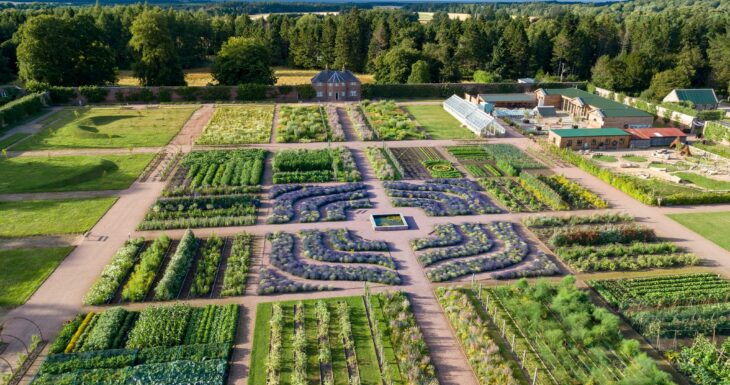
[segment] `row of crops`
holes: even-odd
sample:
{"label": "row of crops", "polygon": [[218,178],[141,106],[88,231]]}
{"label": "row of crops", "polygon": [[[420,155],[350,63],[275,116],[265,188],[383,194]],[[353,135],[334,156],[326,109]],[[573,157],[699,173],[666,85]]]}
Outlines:
{"label": "row of crops", "polygon": [[425,135],[408,116],[393,100],[370,101],[366,100],[361,103],[362,110],[365,116],[367,123],[376,134],[379,140],[395,140],[424,139]]}
{"label": "row of crops", "polygon": [[56,339],[48,349],[48,355],[31,383],[35,385],[108,384],[197,384],[224,385],[227,380],[229,355],[236,335],[239,312],[238,305],[210,305],[203,307],[194,307],[184,304],[151,306],[139,311],[130,311],[120,308],[111,308],[99,313],[91,312],[79,315],[65,324]]}
{"label": "row of crops", "polygon": [[273,160],[273,184],[302,183],[314,183],[338,181],[343,182],[353,182],[360,181],[361,177],[351,151],[347,148],[340,147],[315,150],[298,149],[294,150],[283,150],[276,153]]}
{"label": "row of crops", "polygon": [[617,309],[630,324],[659,350],[666,350],[665,354],[680,371],[687,375],[693,383],[701,385],[720,385],[726,383],[730,375],[730,331],[730,281],[711,273],[699,273],[625,279],[592,281],[588,283],[612,306]]}
{"label": "row of crops", "polygon": [[658,369],[656,363],[639,349],[639,341],[622,338],[619,318],[608,311],[594,305],[585,292],[575,288],[575,277],[567,277],[557,284],[542,280],[531,286],[524,279],[512,285],[489,288],[437,288],[437,296],[461,343],[472,367],[481,383],[561,385],[608,384],[673,384],[670,375]]}
{"label": "row of crops", "polygon": [[528,262],[528,256],[531,252],[528,245],[515,230],[515,225],[510,222],[493,222],[488,224],[468,223],[459,225],[449,224],[436,225],[433,235],[427,238],[415,239],[410,241],[419,261],[425,268],[427,277],[433,282],[440,282],[480,273],[490,273],[490,278],[501,279],[508,279],[520,277],[548,276],[559,272],[557,266],[538,250]]}
{"label": "row of crops", "polygon": [[695,255],[687,252],[676,244],[658,238],[652,229],[635,223],[632,216],[623,214],[599,214],[590,216],[571,216],[563,217],[535,216],[527,218],[524,222],[537,237],[542,240],[568,265],[577,272],[618,271],[633,271],[654,268],[665,268],[697,265],[701,260]]}
{"label": "row of crops", "polygon": [[435,369],[430,362],[429,352],[414,316],[408,299],[403,293],[397,292],[370,294],[363,296],[332,299],[268,303],[258,305],[249,378],[249,384],[255,385],[272,384],[368,384],[401,385],[438,384]]}
{"label": "row of crops", "polygon": [[215,112],[202,133],[196,140],[196,144],[201,145],[251,144],[260,143],[268,143],[270,140],[274,109],[274,105],[244,105],[242,106],[217,106]]}
{"label": "row of crops", "polygon": [[301,143],[335,141],[345,141],[344,133],[332,106],[328,106],[329,111],[326,111],[324,106],[284,106],[280,107],[278,115],[278,124],[276,130],[276,141],[280,143]]}
{"label": "row of crops", "polygon": [[138,230],[157,230],[251,225],[255,223],[260,202],[258,196],[267,152],[259,149],[241,149],[228,151],[195,151],[188,154],[182,159],[178,168],[163,192],[163,196],[157,199],[138,226]]}
{"label": "row of crops", "polygon": [[[391,285],[400,285],[401,278],[397,271],[398,266],[388,252],[388,244],[378,241],[369,241],[356,238],[351,232],[332,230],[325,232],[307,230],[296,234],[285,232],[268,233],[267,239],[270,243],[270,249],[268,265],[281,272],[309,283],[315,281],[370,282]],[[268,288],[263,294],[278,293],[277,289],[286,286],[286,282],[259,282],[259,289]],[[353,248],[356,243],[360,248]]]}
{"label": "row of crops", "polygon": [[478,179],[483,188],[511,212],[533,212],[551,210],[599,209],[608,207],[606,202],[587,189],[561,175],[546,175],[541,172],[527,171],[545,168],[542,164],[512,145],[506,144],[490,144],[482,146],[455,146],[446,148],[464,167],[471,176]]}
{"label": "row of crops", "polygon": [[153,241],[146,241],[142,238],[130,239],[123,247],[118,250],[84,298],[84,303],[88,305],[99,305],[113,303],[150,301],[154,300],[165,301],[181,298],[206,298],[224,296],[234,296],[244,294],[253,251],[254,237],[246,232],[231,238],[224,239],[214,235],[206,239],[197,239],[191,230],[187,230],[183,237],[178,241],[163,235]]}

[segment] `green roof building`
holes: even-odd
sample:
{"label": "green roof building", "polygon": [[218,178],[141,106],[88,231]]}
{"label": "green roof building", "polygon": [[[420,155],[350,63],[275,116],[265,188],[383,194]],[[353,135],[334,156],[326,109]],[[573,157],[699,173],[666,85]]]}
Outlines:
{"label": "green roof building", "polygon": [[565,89],[540,89],[536,91],[539,106],[546,106],[551,105],[570,114],[576,122],[586,127],[593,128],[615,127],[626,128],[638,128],[651,127],[654,119],[653,115],[641,110],[602,97],[577,88],[567,88]]}
{"label": "green roof building", "polygon": [[585,149],[596,150],[604,150],[628,148],[630,144],[631,135],[621,129],[615,128],[580,128],[578,129],[561,129],[551,130],[548,135],[549,142],[561,148],[569,148],[575,150],[581,150]]}
{"label": "green roof building", "polygon": [[663,102],[681,103],[684,102],[690,103],[698,110],[712,110],[717,109],[719,105],[719,101],[713,89],[673,89],[663,100]]}

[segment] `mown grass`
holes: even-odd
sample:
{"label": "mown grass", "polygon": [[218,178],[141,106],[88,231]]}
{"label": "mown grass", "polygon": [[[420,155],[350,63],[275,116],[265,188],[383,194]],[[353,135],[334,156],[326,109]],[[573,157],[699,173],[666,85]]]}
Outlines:
{"label": "mown grass", "polygon": [[646,162],[647,160],[646,158],[642,156],[632,155],[625,155],[621,157],[623,158],[622,159],[633,162]]}
{"label": "mown grass", "polygon": [[105,198],[70,200],[53,200],[6,202],[0,202],[0,237],[19,237],[41,235],[83,233],[91,229],[113,204],[117,198]]}
{"label": "mown grass", "polygon": [[609,163],[613,163],[617,162],[617,158],[615,156],[607,155],[595,155],[591,158],[593,159],[602,162]]}
{"label": "mown grass", "polygon": [[461,126],[459,122],[447,112],[443,108],[441,105],[406,105],[405,108],[418,122],[429,135],[433,139],[437,140],[444,139],[474,139],[476,136],[469,130]]}
{"label": "mown grass", "polygon": [[730,228],[730,212],[709,212],[682,214],[669,214],[668,216],[672,219],[725,249],[730,251],[730,237],[727,236],[727,229]]}
{"label": "mown grass", "polygon": [[154,154],[136,154],[132,155],[85,156],[32,157],[28,156],[0,159],[0,193],[56,192],[71,191],[117,190],[128,188],[141,173],[154,156]]}
{"label": "mown grass", "polygon": [[43,130],[30,139],[16,145],[16,150],[36,150],[66,148],[115,148],[160,147],[168,144],[171,140],[180,130],[197,107],[177,107],[153,109],[139,109],[84,107],[63,109],[46,120]]}
{"label": "mown grass", "polygon": [[17,133],[13,134],[6,138],[2,140],[0,140],[0,150],[5,149],[7,149],[12,145],[27,137],[33,135],[29,133],[19,132],[21,133]]}
{"label": "mown grass", "polygon": [[53,248],[30,248],[6,250],[0,250],[0,288],[0,307],[13,307],[21,305],[28,299],[71,251],[74,247],[55,247]]}
{"label": "mown grass", "polygon": [[712,190],[730,190],[730,182],[711,178],[700,175],[695,173],[687,172],[678,172],[673,175],[678,176],[684,180],[693,184],[700,187]]}

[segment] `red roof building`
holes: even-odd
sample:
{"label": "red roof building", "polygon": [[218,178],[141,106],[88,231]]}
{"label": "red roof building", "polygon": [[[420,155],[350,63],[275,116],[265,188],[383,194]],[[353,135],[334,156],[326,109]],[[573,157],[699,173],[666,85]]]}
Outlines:
{"label": "red roof building", "polygon": [[631,135],[630,148],[643,148],[668,146],[678,138],[680,138],[681,143],[686,143],[687,134],[676,128],[635,128],[631,129],[622,129]]}

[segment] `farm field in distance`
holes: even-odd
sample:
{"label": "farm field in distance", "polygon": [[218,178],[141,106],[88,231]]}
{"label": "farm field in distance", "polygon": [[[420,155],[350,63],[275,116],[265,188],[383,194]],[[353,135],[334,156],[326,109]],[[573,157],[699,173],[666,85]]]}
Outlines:
{"label": "farm field in distance", "polygon": [[197,107],[166,107],[137,109],[130,108],[95,107],[73,108],[65,108],[45,119],[46,124],[39,133],[15,146],[13,150],[38,150],[72,148],[117,148],[160,147],[166,145],[177,134]]}

